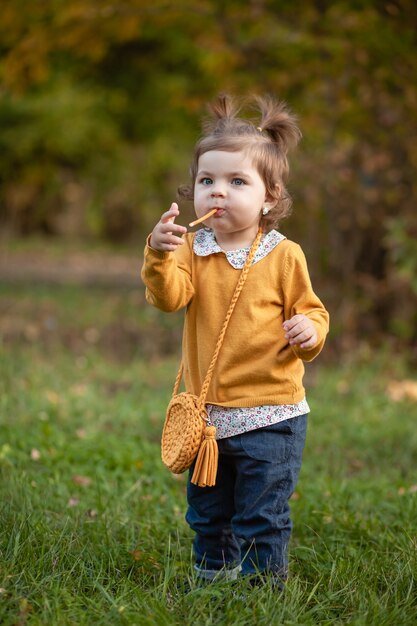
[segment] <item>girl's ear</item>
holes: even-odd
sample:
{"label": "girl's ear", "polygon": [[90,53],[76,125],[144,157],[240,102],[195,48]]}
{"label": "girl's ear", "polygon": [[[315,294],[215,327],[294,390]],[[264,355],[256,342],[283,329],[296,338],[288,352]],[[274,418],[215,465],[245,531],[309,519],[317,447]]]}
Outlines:
{"label": "girl's ear", "polygon": [[282,190],[280,183],[276,183],[275,186],[274,193],[271,193],[267,192],[265,196],[265,198],[264,205],[269,207],[270,208],[274,208],[277,204],[281,196]]}

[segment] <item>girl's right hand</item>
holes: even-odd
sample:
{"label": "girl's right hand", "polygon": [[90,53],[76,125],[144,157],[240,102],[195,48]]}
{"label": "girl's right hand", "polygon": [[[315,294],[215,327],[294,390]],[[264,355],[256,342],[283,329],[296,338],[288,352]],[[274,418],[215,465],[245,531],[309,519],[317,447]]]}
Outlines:
{"label": "girl's right hand", "polygon": [[175,224],[175,220],[179,213],[179,209],[177,203],[172,203],[170,209],[162,215],[160,220],[155,227],[152,232],[149,243],[151,248],[160,251],[175,251],[177,248],[185,242],[180,236],[187,232],[187,228],[178,224]]}

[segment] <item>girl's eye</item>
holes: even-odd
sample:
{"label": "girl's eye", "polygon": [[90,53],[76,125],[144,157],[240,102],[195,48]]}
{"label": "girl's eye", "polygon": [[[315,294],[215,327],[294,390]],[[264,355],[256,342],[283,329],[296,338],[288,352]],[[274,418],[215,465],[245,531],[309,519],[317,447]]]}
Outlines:
{"label": "girl's eye", "polygon": [[212,179],[208,177],[205,177],[200,180],[200,182],[204,185],[209,185],[213,183]]}
{"label": "girl's eye", "polygon": [[239,178],[234,178],[232,182],[234,184],[238,186],[244,185],[245,183],[245,181],[243,179]]}

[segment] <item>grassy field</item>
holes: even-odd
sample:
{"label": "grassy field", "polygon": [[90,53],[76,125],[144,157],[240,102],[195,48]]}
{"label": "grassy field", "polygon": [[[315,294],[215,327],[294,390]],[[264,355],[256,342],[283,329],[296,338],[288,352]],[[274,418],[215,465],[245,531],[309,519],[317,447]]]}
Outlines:
{"label": "grassy field", "polygon": [[[126,625],[335,625],[339,624],[393,626],[416,624],[417,608],[417,456],[416,401],[396,398],[392,384],[413,377],[401,360],[365,351],[336,365],[311,364],[307,375],[312,412],[301,477],[292,505],[295,527],[291,552],[291,578],[283,595],[267,587],[250,592],[243,587],[233,590],[221,582],[199,590],[192,577],[191,534],[185,523],[185,476],[173,477],[163,467],[159,458],[159,435],[177,365],[180,328],[179,316],[164,316],[144,307],[141,290],[123,289],[0,285],[0,320],[3,333],[0,362],[0,624],[5,625]],[[188,579],[193,591],[183,595],[181,583]]]}

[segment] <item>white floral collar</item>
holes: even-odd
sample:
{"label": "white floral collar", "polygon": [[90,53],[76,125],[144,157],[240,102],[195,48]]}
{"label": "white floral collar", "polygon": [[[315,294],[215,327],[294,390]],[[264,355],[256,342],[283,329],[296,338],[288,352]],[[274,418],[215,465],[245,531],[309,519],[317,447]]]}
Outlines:
{"label": "white floral collar", "polygon": [[[250,247],[235,250],[227,251],[222,250],[216,241],[213,230],[209,228],[202,228],[196,232],[193,244],[193,251],[198,256],[206,256],[217,253],[224,253],[231,266],[237,269],[242,269],[245,263]],[[276,230],[272,230],[264,235],[254,257],[253,264],[257,263],[264,258],[282,241],[287,238]]]}

